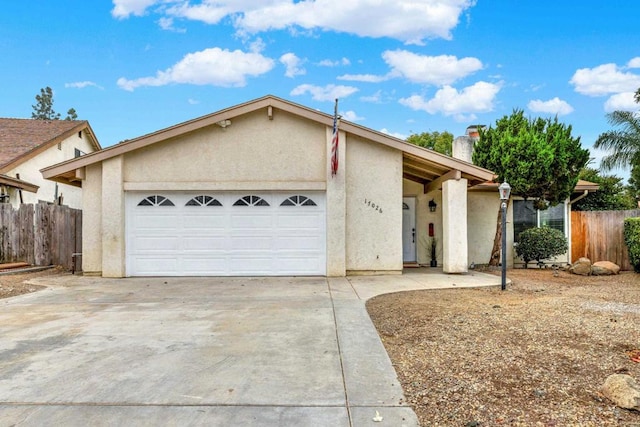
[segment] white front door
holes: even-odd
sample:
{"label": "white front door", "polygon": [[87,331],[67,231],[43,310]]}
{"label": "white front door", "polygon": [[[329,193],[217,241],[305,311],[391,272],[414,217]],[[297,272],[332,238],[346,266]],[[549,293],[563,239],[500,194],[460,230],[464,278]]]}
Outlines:
{"label": "white front door", "polygon": [[403,262],[416,262],[416,218],[415,211],[416,199],[413,197],[405,197],[403,200],[403,221],[402,225],[403,235]]}

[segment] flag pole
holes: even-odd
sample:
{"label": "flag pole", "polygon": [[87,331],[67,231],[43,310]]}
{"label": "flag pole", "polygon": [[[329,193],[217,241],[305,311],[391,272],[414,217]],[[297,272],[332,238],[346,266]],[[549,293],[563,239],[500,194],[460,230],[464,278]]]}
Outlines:
{"label": "flag pole", "polygon": [[338,106],[338,97],[335,100],[334,114],[333,127],[332,139],[330,164],[332,177],[334,177],[337,173],[339,162],[339,133],[338,129],[339,125]]}

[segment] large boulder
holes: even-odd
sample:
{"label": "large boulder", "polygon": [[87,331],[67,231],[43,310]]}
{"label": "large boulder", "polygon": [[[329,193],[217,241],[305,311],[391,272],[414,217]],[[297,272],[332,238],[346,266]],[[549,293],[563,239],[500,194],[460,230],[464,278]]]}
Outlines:
{"label": "large boulder", "polygon": [[571,273],[581,275],[587,276],[591,274],[591,268],[592,264],[590,259],[582,257],[572,264],[569,270]]}
{"label": "large boulder", "polygon": [[613,374],[608,377],[601,389],[602,394],[618,406],[618,407],[640,411],[640,386],[633,377],[625,374]]}
{"label": "large boulder", "polygon": [[615,275],[619,273],[620,267],[616,264],[612,262],[608,261],[599,261],[592,264],[591,269],[591,275]]}

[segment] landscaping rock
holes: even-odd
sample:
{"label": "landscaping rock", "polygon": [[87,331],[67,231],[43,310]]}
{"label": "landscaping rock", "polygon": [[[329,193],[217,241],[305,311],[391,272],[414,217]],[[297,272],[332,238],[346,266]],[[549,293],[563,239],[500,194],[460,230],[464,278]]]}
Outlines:
{"label": "landscaping rock", "polygon": [[583,257],[578,259],[575,263],[572,264],[569,270],[571,273],[579,275],[587,276],[591,274],[591,268],[592,264],[590,259]]}
{"label": "landscaping rock", "polygon": [[640,411],[640,386],[633,377],[625,374],[613,374],[608,377],[601,389],[603,395],[615,403],[618,407]]}
{"label": "landscaping rock", "polygon": [[619,273],[620,267],[616,264],[612,262],[608,261],[599,261],[592,264],[591,269],[591,275],[614,275]]}

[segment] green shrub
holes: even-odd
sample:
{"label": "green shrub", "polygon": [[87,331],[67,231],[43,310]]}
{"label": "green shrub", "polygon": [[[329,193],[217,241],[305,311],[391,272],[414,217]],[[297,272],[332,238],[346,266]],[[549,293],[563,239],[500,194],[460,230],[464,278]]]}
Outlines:
{"label": "green shrub", "polygon": [[546,226],[536,228],[531,228],[526,230],[519,234],[519,241],[516,246],[516,254],[525,261],[525,269],[529,262],[535,260],[539,263],[546,259],[566,253],[568,249],[567,239],[561,231]]}
{"label": "green shrub", "polygon": [[631,218],[626,218],[624,221],[624,238],[628,251],[630,263],[634,266],[634,270],[636,273],[640,273],[640,218],[636,217]]}

